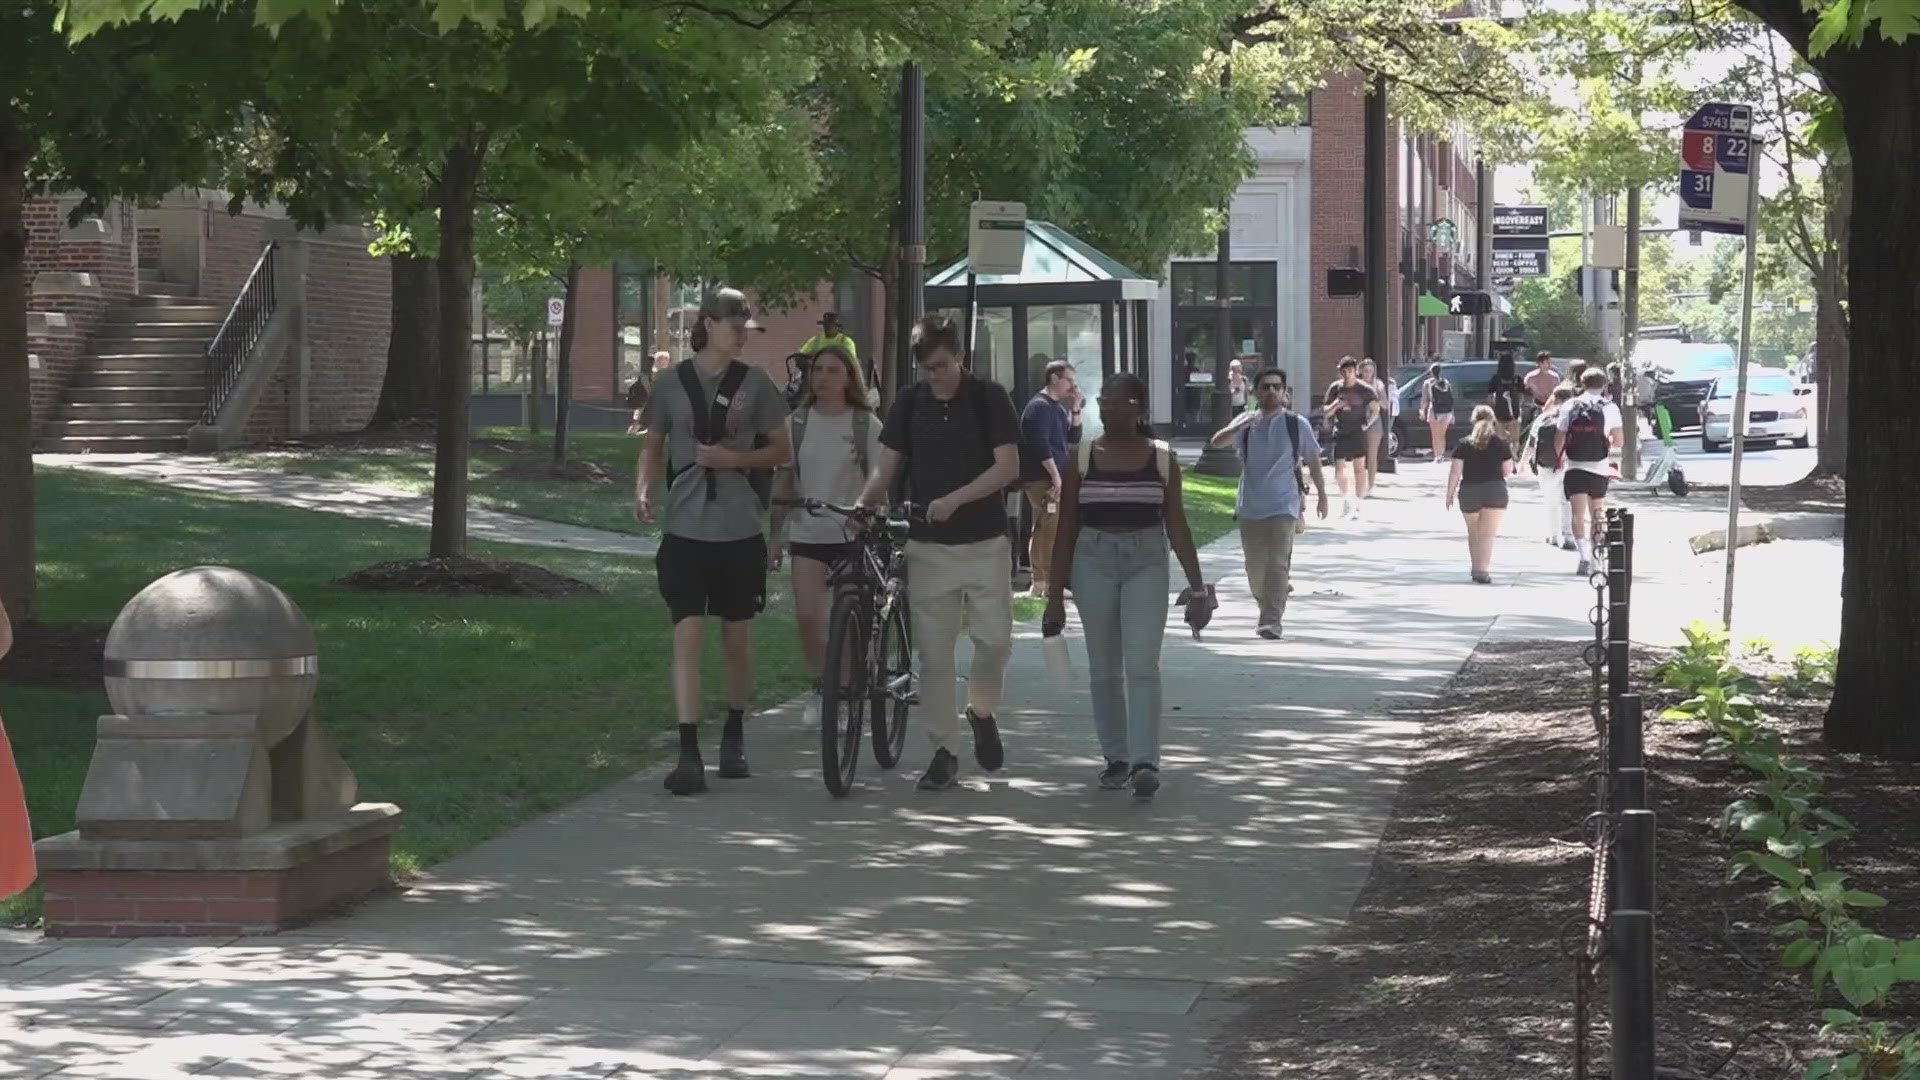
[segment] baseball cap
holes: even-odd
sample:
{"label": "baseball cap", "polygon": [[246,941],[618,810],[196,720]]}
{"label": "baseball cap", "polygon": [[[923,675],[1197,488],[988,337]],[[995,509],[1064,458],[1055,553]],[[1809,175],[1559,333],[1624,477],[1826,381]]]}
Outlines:
{"label": "baseball cap", "polygon": [[752,308],[744,293],[733,288],[721,288],[703,298],[698,314],[698,318],[721,320],[744,319],[746,330],[765,330],[763,326],[755,320]]}
{"label": "baseball cap", "polygon": [[824,325],[828,323],[838,323],[840,319],[839,315],[835,312],[830,311],[822,314],[821,318],[818,321],[820,325]]}

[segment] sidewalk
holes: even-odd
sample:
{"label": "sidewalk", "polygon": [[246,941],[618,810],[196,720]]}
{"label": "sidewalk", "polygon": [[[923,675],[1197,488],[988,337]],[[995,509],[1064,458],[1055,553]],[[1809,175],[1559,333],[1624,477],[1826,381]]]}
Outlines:
{"label": "sidewalk", "polygon": [[[145,453],[137,454],[35,454],[36,467],[71,468],[229,497],[427,528],[432,522],[432,498],[393,488],[228,466],[212,456]],[[540,520],[469,507],[468,534],[473,539],[544,546],[605,554],[651,556],[657,547],[657,537],[625,534]]]}
{"label": "sidewalk", "polygon": [[1165,788],[1150,805],[1091,786],[1099,766],[1076,632],[1076,683],[1060,687],[1043,672],[1034,625],[1019,627],[1003,723],[1010,767],[994,778],[963,770],[962,788],[935,794],[912,788],[928,755],[918,718],[901,770],[879,775],[866,759],[853,798],[830,800],[817,774],[817,736],[788,708],[751,721],[752,780],[721,782],[691,801],[666,796],[655,769],[445,862],[409,891],[301,932],[231,943],[69,944],[0,933],[0,1076],[489,1077],[885,1077],[891,1080],[1004,1076],[1170,1078],[1193,1074],[1209,1060],[1208,1041],[1238,1009],[1237,989],[1282,975],[1298,952],[1335,932],[1366,876],[1418,723],[1393,712],[1429,702],[1487,635],[1535,636],[1582,617],[1592,597],[1565,554],[1518,538],[1534,529],[1516,512],[1490,588],[1469,584],[1459,516],[1440,508],[1439,467],[1411,465],[1390,482],[1359,523],[1315,525],[1299,547],[1285,642],[1259,641],[1232,536],[1203,553],[1207,579],[1220,581],[1223,607],[1201,641],[1170,631],[1166,647]]}

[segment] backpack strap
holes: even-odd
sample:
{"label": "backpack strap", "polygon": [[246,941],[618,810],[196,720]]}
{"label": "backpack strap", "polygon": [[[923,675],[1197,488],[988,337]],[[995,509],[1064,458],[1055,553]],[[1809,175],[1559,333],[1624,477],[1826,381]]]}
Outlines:
{"label": "backpack strap", "polygon": [[[726,419],[733,398],[743,384],[748,373],[747,365],[739,361],[732,362],[722,377],[709,407],[703,410],[700,405],[705,394],[691,358],[678,365],[677,375],[689,399],[695,442],[707,445],[717,442],[725,430]],[[714,470],[706,469],[706,499],[711,502],[717,498],[717,476]],[[671,472],[670,487],[680,474],[693,466],[689,464]]]}
{"label": "backpack strap", "polygon": [[1155,465],[1163,480],[1163,487],[1169,486],[1172,482],[1173,471],[1171,465],[1172,452],[1170,444],[1164,440],[1152,439],[1151,443]]}
{"label": "backpack strap", "polygon": [[[855,409],[853,419],[854,449],[857,468],[863,483],[870,473],[869,446],[871,435],[872,413],[864,409]],[[794,451],[796,467],[798,462],[799,438],[797,432],[794,439]]]}
{"label": "backpack strap", "polygon": [[788,467],[794,475],[796,492],[800,477],[800,449],[803,443],[810,415],[810,408],[802,407],[790,415],[789,422],[791,450],[791,460]]}

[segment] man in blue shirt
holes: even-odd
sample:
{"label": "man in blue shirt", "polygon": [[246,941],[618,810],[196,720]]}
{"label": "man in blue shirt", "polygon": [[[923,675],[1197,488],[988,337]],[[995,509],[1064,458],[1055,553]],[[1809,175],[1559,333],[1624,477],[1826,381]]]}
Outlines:
{"label": "man in blue shirt", "polygon": [[1029,548],[1032,596],[1045,597],[1058,519],[1058,502],[1074,426],[1077,420],[1067,406],[1076,386],[1074,369],[1067,360],[1054,360],[1045,364],[1043,388],[1025,405],[1020,417],[1021,440],[1019,450],[1022,486],[1033,516]]}
{"label": "man in blue shirt", "polygon": [[1236,509],[1250,589],[1258,606],[1257,633],[1264,639],[1279,640],[1290,587],[1290,569],[1294,540],[1304,517],[1305,488],[1298,471],[1303,463],[1309,468],[1317,495],[1317,515],[1323,520],[1329,513],[1320,449],[1310,423],[1288,409],[1285,373],[1274,367],[1260,373],[1255,388],[1259,410],[1242,413],[1210,440],[1216,449],[1235,444],[1243,464]]}

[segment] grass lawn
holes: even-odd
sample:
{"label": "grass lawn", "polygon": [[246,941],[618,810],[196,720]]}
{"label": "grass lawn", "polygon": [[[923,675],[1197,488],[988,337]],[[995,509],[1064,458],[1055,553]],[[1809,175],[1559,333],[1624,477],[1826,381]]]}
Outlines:
{"label": "grass lawn", "polygon": [[[665,692],[670,630],[655,588],[651,561],[507,545],[475,544],[475,556],[524,560],[591,582],[610,593],[605,599],[559,601],[355,593],[331,582],[370,563],[425,555],[425,531],[273,506],[244,503],[62,469],[37,472],[42,619],[49,622],[110,622],[131,594],[168,570],[211,562],[241,567],[279,585],[304,609],[319,638],[322,658],[317,707],[322,727],[357,773],[362,799],[398,802],[409,815],[393,858],[401,874],[426,866],[640,769],[657,756],[653,736],[673,724],[671,697]],[[108,709],[104,694],[0,685],[0,709],[20,765],[37,836],[68,831],[92,748],[94,718]],[[762,704],[791,698],[809,683],[793,632],[791,609],[779,579],[757,636]],[[37,918],[38,895],[0,904],[0,924]],[[709,699],[717,703],[722,677],[716,634],[705,667]]]}
{"label": "grass lawn", "polygon": [[[522,428],[477,428],[469,466],[471,506],[539,519],[632,534],[652,534],[657,527],[636,522],[632,516],[632,485],[641,439],[621,432],[575,432],[569,437],[570,457],[602,465],[617,478],[610,484],[502,477],[494,474],[504,466],[549,460],[552,435],[530,436]],[[223,462],[234,466],[385,486],[424,495],[432,491],[433,456],[429,447],[405,446],[243,451],[222,455]]]}

